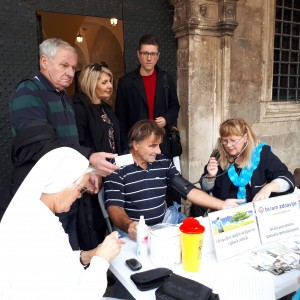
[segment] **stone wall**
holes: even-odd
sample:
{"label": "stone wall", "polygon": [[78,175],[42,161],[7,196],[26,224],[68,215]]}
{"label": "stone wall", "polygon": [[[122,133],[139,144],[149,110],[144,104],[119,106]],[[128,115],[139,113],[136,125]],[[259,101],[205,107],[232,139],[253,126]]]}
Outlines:
{"label": "stone wall", "polygon": [[272,81],[273,59],[275,4],[275,0],[264,1],[256,0],[249,1],[245,0],[239,0],[237,3],[237,20],[239,24],[235,31],[234,35],[231,42],[231,69],[230,92],[230,116],[233,117],[241,116],[250,122],[261,140],[267,143],[271,146],[274,153],[288,166],[289,170],[293,172],[295,168],[300,167],[300,103],[292,102],[272,102]]}
{"label": "stone wall", "polygon": [[179,97],[182,105],[179,125],[182,131],[184,150],[181,160],[183,174],[192,181],[199,179],[211,151],[218,136],[218,127],[220,122],[228,118],[241,117],[249,122],[261,140],[271,145],[273,152],[281,158],[292,172],[295,168],[300,166],[300,143],[299,134],[300,104],[295,102],[272,102],[272,82],[275,0],[264,1],[256,0],[221,0],[217,1],[209,0],[170,0],[175,8],[173,28],[178,40],[178,48],[177,52],[178,66],[177,72]]}

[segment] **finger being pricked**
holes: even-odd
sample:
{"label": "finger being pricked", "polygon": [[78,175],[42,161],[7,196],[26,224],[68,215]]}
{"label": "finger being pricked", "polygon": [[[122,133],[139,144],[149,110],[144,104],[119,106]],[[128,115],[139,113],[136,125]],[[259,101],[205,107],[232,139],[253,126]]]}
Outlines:
{"label": "finger being pricked", "polygon": [[127,243],[124,240],[120,239],[119,238],[119,233],[116,231],[114,231],[106,237],[109,241],[110,239],[117,243],[121,246],[121,245]]}
{"label": "finger being pricked", "polygon": [[115,231],[109,235],[104,239],[103,243],[99,245],[97,251],[97,255],[102,257],[109,261],[111,260],[118,255],[120,251],[123,244],[125,244],[125,241],[118,238],[118,232]]}

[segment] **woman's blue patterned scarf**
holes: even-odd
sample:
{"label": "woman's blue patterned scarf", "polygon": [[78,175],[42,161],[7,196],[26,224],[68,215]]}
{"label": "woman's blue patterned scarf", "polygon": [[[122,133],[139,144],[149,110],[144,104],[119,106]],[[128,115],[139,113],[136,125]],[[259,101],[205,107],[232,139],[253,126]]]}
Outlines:
{"label": "woman's blue patterned scarf", "polygon": [[246,167],[242,169],[239,175],[237,173],[235,169],[234,165],[231,165],[228,170],[228,175],[231,181],[235,186],[239,187],[238,189],[237,198],[240,199],[246,199],[246,189],[245,187],[250,181],[253,173],[258,166],[260,161],[260,154],[263,146],[267,144],[263,143],[260,143],[259,145],[254,148],[251,157],[251,164],[250,169]]}

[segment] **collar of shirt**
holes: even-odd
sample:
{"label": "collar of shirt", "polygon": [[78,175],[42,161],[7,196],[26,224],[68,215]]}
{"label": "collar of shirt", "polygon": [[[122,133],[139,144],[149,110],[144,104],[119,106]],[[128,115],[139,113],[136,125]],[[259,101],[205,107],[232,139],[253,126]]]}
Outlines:
{"label": "collar of shirt", "polygon": [[57,93],[58,94],[64,94],[67,92],[65,91],[58,91],[50,81],[40,72],[34,77],[34,78],[38,80],[46,87],[48,91]]}

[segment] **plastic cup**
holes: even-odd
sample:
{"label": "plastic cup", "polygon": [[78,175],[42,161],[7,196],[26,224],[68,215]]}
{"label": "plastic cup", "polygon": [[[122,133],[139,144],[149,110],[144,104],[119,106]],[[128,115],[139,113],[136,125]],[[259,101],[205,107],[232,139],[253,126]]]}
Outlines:
{"label": "plastic cup", "polygon": [[151,227],[150,232],[150,254],[151,260],[154,265],[159,267],[163,267],[172,268],[175,263],[180,263],[181,259],[180,257],[181,253],[180,244],[180,232],[178,226],[166,223],[161,224],[157,224]]}
{"label": "plastic cup", "polygon": [[185,271],[192,272],[197,272],[200,267],[201,258],[202,254],[202,246],[204,233],[205,229],[199,222],[199,221],[191,217],[185,219],[180,227],[181,235],[182,262],[183,268]]}

